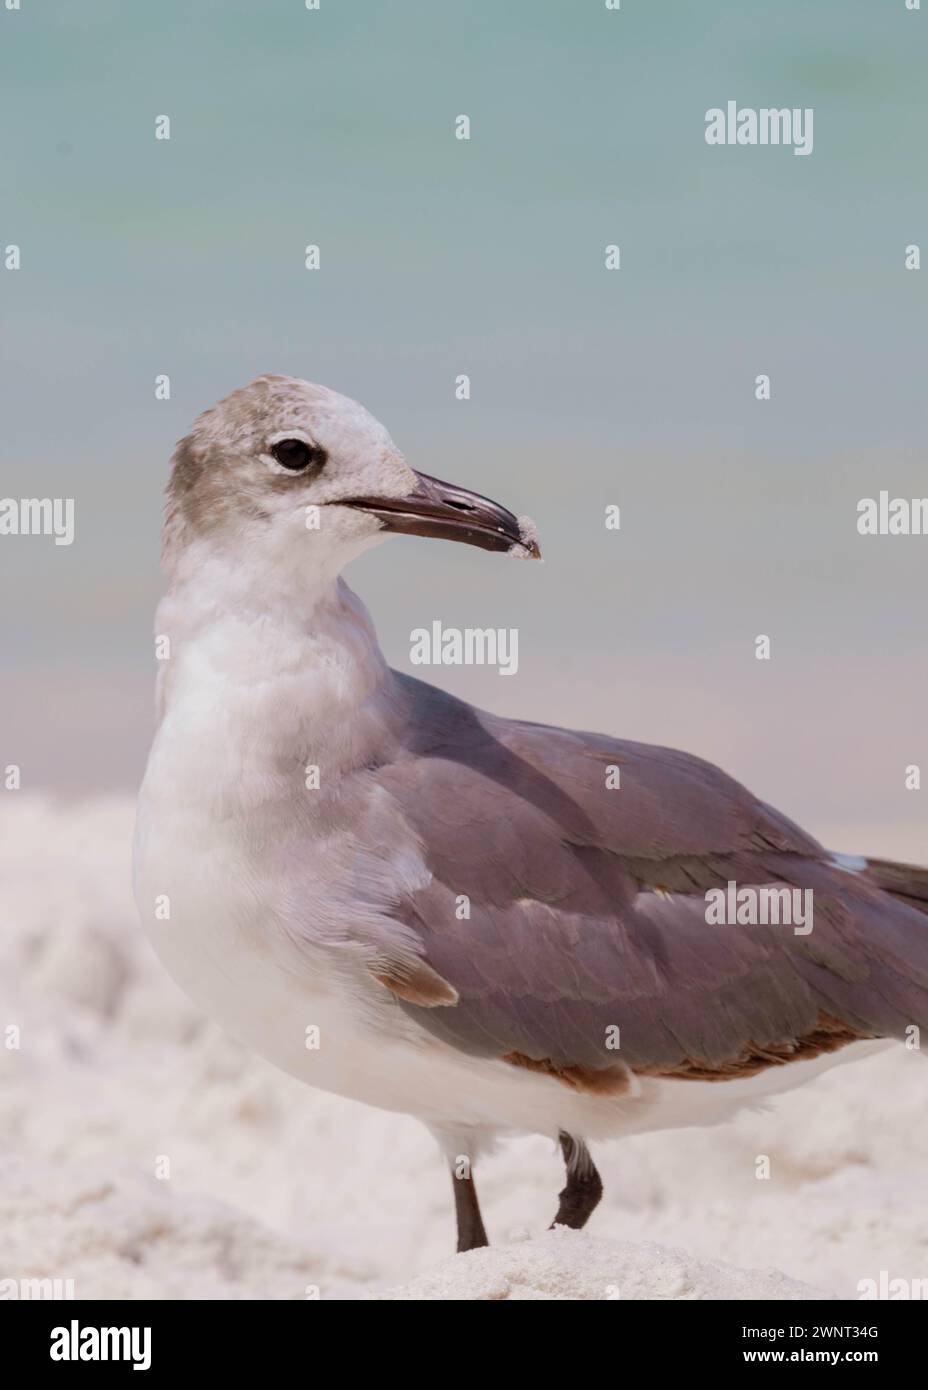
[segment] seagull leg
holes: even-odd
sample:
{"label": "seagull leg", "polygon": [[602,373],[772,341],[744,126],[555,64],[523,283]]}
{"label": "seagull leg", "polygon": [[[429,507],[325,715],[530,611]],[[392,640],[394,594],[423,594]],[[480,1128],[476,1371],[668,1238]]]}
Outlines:
{"label": "seagull leg", "polygon": [[580,1230],[584,1226],[600,1200],[603,1190],[602,1182],[585,1143],[562,1131],[558,1136],[567,1171],[567,1184],[559,1195],[559,1207],[552,1226],[561,1225]]}
{"label": "seagull leg", "polygon": [[474,1181],[470,1174],[459,1178],[452,1167],[452,1177],[454,1192],[457,1227],[457,1252],[462,1252],[489,1245],[481,1214]]}

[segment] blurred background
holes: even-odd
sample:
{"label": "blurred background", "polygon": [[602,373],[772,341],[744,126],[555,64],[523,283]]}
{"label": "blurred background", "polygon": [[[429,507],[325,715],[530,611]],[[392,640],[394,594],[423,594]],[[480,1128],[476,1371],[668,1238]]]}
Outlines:
{"label": "blurred background", "polygon": [[[0,272],[3,495],[75,497],[77,538],[70,548],[36,536],[2,538],[4,668],[1,762],[21,764],[24,784],[76,794],[137,786],[150,737],[161,500],[171,448],[202,408],[262,371],[306,376],[359,398],[384,421],[414,466],[480,489],[538,520],[547,564],[520,567],[468,550],[413,540],[381,547],[347,574],[371,608],[390,660],[407,669],[410,629],[432,622],[519,627],[521,668],[514,679],[481,667],[424,673],[496,711],[685,747],[716,761],[838,848],[926,857],[924,795],[904,790],[905,765],[927,763],[925,602],[928,538],[858,537],[855,504],[866,495],[924,496],[926,274],[904,270],[904,247],[928,243],[926,14],[893,3],[624,0],[619,12],[586,2],[325,0],[315,13],[298,0],[161,0],[157,6],[24,1],[20,12],[0,11],[1,142],[0,243],[21,246],[22,270]],[[814,107],[814,152],[706,146],[704,111],[726,104]],[[754,400],[756,374],[770,374],[772,400]],[[771,637],[772,661],[754,660],[754,637]],[[604,529],[606,504],[621,506],[621,532]],[[321,270],[305,271],[305,244],[321,246]],[[605,271],[604,247],[621,246],[621,271]],[[154,399],[158,373],[171,376],[171,401]],[[454,139],[456,115],[471,117],[471,141]],[[156,116],[171,117],[171,141],[154,140]],[[457,374],[471,376],[472,399],[455,400]]]}

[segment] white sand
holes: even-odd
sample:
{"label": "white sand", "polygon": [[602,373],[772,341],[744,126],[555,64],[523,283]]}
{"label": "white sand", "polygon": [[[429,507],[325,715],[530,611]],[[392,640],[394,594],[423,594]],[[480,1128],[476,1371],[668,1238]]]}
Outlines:
{"label": "white sand", "polygon": [[[899,1048],[834,1072],[725,1127],[650,1135],[596,1149],[607,1195],[587,1234],[545,1233],[562,1179],[558,1158],[548,1140],[528,1139],[509,1144],[476,1175],[494,1248],[448,1259],[453,1242],[450,1184],[428,1135],[416,1122],[310,1091],[243,1052],[202,1018],[161,972],[138,928],[128,884],[132,805],[122,799],[62,806],[10,792],[0,801],[0,873],[4,905],[0,939],[0,1278],[74,1278],[78,1297],[218,1297],[327,1298],[751,1298],[854,1297],[861,1278],[928,1278],[928,1075],[923,1056]],[[3,1046],[9,1024],[22,1030],[19,1050]],[[770,1157],[770,1180],[754,1176],[759,1155]]]}

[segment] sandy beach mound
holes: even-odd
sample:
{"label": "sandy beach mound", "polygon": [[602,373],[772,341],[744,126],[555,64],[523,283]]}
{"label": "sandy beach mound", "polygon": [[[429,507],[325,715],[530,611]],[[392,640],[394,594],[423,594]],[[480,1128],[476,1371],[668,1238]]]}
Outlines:
{"label": "sandy beach mound", "polygon": [[476,1176],[493,1249],[450,1258],[454,1240],[450,1182],[430,1137],[417,1122],[308,1090],[245,1052],[199,1015],[155,962],[138,925],[128,883],[133,804],[127,797],[67,805],[11,792],[0,805],[0,875],[4,901],[0,948],[0,1279],[72,1278],[77,1297],[577,1299],[857,1297],[861,1280],[928,1278],[928,1073],[923,1054],[898,1048],[833,1072],[724,1127],[649,1135],[595,1149],[607,1194],[586,1233],[546,1232],[563,1178],[554,1144],[537,1137],[512,1142],[481,1164]]}
{"label": "sandy beach mound", "polygon": [[683,1251],[648,1243],[636,1244],[594,1238],[584,1233],[558,1228],[534,1240],[515,1245],[473,1251],[456,1256],[401,1287],[385,1291],[375,1298],[401,1300],[695,1300],[718,1299],[741,1300],[822,1299],[830,1295],[791,1279],[776,1270],[747,1270],[719,1262],[696,1260]]}

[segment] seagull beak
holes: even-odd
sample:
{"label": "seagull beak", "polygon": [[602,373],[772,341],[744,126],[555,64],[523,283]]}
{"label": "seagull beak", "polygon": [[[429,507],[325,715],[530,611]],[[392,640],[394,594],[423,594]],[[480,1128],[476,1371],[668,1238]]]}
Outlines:
{"label": "seagull beak", "polygon": [[401,499],[375,496],[340,499],[339,504],[368,512],[380,519],[384,530],[414,535],[452,540],[471,544],[490,551],[508,552],[517,547],[534,558],[541,558],[537,542],[520,523],[516,516],[499,504],[479,494],[416,471],[416,488]]}

